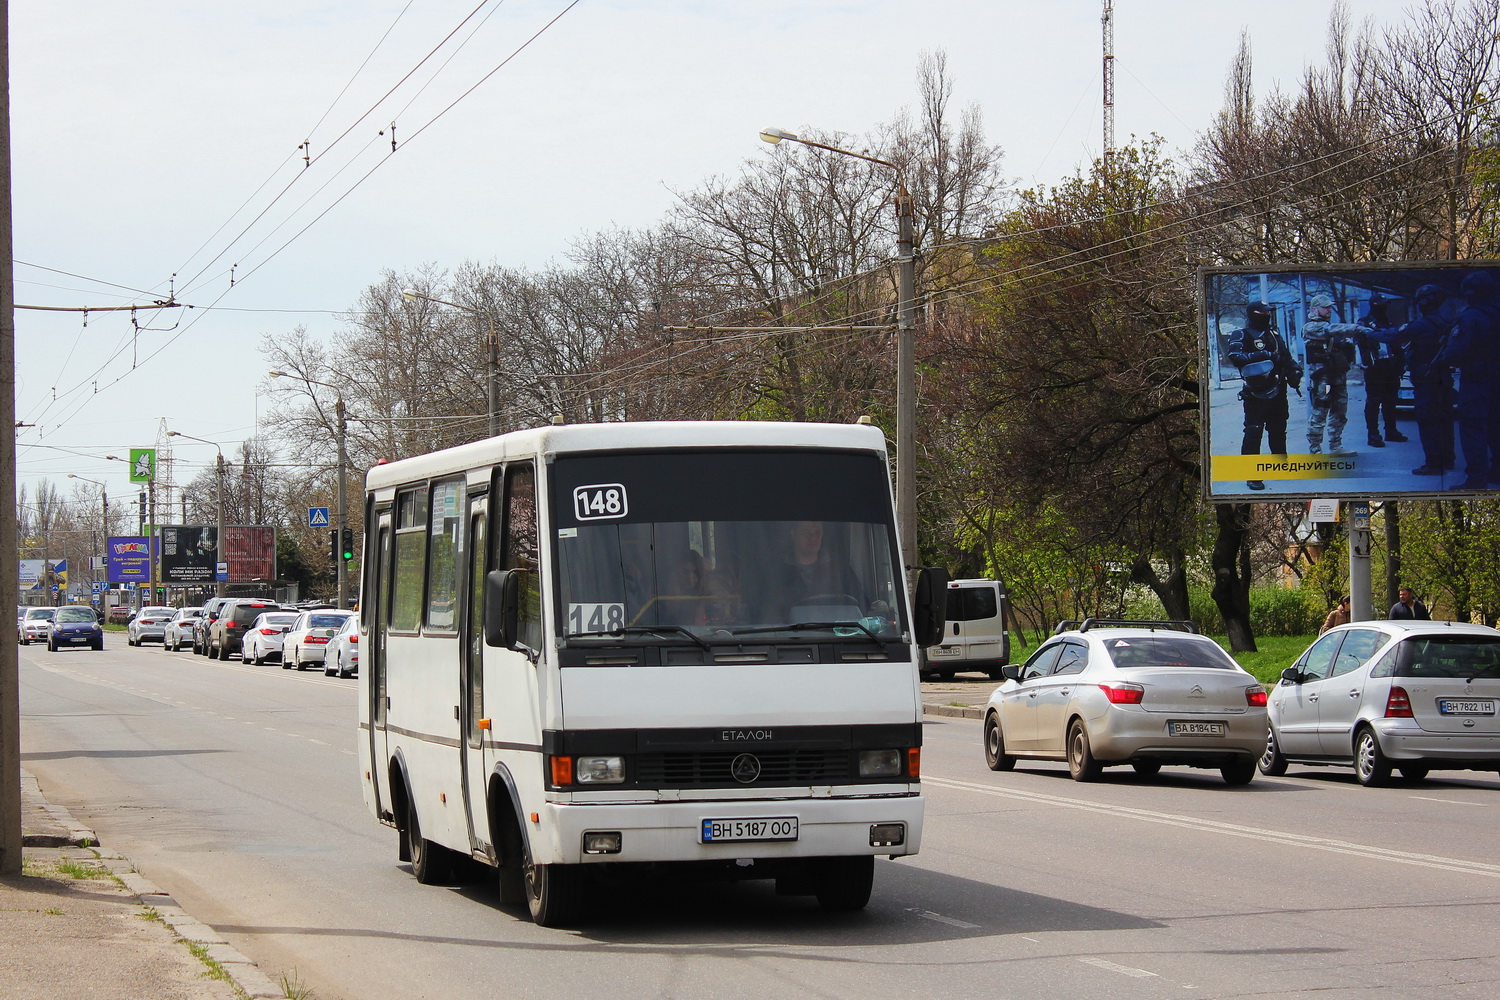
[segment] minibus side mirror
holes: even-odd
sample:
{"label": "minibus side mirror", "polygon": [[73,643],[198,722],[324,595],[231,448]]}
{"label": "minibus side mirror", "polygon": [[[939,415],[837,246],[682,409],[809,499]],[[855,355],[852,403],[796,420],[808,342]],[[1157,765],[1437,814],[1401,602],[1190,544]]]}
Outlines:
{"label": "minibus side mirror", "polygon": [[913,621],[913,632],[917,645],[924,648],[941,643],[946,623],[947,592],[950,576],[946,570],[939,568],[922,568],[918,572],[914,596]]}
{"label": "minibus side mirror", "polygon": [[514,570],[493,570],[486,575],[484,601],[484,635],[486,646],[509,648],[514,644],[518,629],[519,601],[519,574]]}

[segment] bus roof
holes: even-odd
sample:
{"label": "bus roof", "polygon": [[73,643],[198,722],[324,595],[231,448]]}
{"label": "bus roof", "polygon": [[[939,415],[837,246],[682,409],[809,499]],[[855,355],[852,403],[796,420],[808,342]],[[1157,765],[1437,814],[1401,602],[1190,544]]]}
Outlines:
{"label": "bus roof", "polygon": [[494,465],[507,460],[531,456],[548,457],[563,453],[674,448],[755,447],[864,450],[886,457],[886,438],[880,429],[871,425],[756,421],[658,421],[553,425],[516,431],[459,446],[374,467],[367,472],[367,489],[373,490]]}

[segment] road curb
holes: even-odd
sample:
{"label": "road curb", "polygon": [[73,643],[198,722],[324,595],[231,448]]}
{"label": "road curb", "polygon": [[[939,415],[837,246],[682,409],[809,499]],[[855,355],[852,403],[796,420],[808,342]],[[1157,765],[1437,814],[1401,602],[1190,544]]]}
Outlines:
{"label": "road curb", "polygon": [[95,832],[79,823],[66,808],[49,803],[42,794],[36,777],[22,770],[22,796],[34,796],[33,803],[64,829],[66,833],[33,833],[25,835],[25,846],[44,847],[83,847],[93,850],[101,863],[143,907],[150,908],[179,939],[201,947],[208,958],[218,963],[235,987],[251,1000],[273,1000],[286,997],[286,991],[267,976],[255,962],[232,947],[219,931],[189,915],[173,897],[140,874],[129,860],[117,852],[101,848]]}
{"label": "road curb", "polygon": [[930,704],[923,704],[924,715],[947,717],[954,717],[979,720],[983,717],[983,709],[977,707]]}

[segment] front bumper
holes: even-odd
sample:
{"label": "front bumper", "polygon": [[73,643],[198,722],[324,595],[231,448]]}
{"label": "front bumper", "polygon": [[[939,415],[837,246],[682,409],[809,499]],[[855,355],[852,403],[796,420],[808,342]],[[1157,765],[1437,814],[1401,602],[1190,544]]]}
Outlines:
{"label": "front bumper", "polygon": [[[920,846],[924,800],[920,794],[822,799],[791,798],[774,800],[775,790],[767,790],[767,797],[751,801],[733,800],[647,803],[545,803],[548,820],[527,830],[539,863],[721,862],[742,859],[786,859],[866,855],[916,855]],[[703,820],[792,817],[798,818],[798,840],[700,843]],[[588,831],[616,831],[621,833],[622,852],[608,855],[584,855],[582,848],[583,834]],[[870,846],[870,825],[894,822],[906,824],[905,842],[898,846]]]}

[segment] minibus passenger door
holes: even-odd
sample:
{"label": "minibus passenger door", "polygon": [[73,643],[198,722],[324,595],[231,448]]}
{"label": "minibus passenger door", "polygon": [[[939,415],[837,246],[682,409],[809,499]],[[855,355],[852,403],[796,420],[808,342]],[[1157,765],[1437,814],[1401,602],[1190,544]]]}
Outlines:
{"label": "minibus passenger door", "polygon": [[376,521],[375,571],[372,577],[376,590],[370,632],[366,639],[368,646],[364,653],[365,661],[361,665],[361,672],[368,675],[371,758],[371,772],[377,808],[383,814],[393,810],[393,804],[384,797],[385,762],[389,760],[386,733],[387,709],[387,632],[389,624],[393,554],[392,549],[392,511],[388,508],[378,513]]}
{"label": "minibus passenger door", "polygon": [[484,713],[484,583],[488,566],[487,497],[480,495],[470,500],[466,582],[467,592],[463,603],[461,685],[459,696],[464,722],[462,779],[471,849],[489,844],[491,834],[488,829],[486,784],[488,775],[483,744],[489,722]]}

